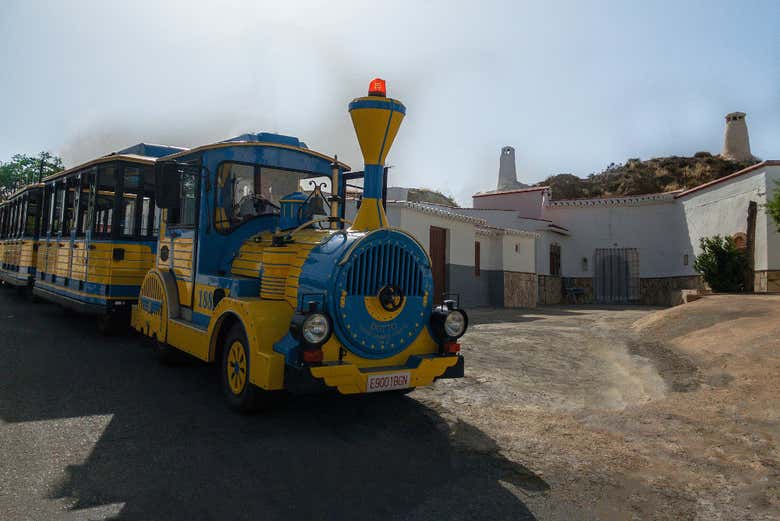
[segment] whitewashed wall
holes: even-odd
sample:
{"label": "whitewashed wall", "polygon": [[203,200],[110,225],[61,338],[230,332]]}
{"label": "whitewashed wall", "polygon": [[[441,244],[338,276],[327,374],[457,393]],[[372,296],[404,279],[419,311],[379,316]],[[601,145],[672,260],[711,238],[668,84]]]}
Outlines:
{"label": "whitewashed wall", "polygon": [[532,273],[536,273],[535,242],[534,236],[526,236],[507,233],[501,235],[501,246],[503,270],[517,272]]}
{"label": "whitewashed wall", "polygon": [[482,209],[488,208],[493,209],[513,210],[523,217],[534,218],[539,218],[541,211],[544,194],[544,190],[540,189],[530,189],[532,190],[494,194],[481,196],[477,195],[473,196],[473,208]]}
{"label": "whitewashed wall", "polygon": [[[772,188],[773,180],[778,174],[780,167],[763,167],[730,180],[715,184],[682,197],[678,200],[684,209],[690,246],[694,255],[700,253],[699,243],[700,238],[716,235],[732,235],[738,232],[747,232],[747,216],[749,203],[754,200],[758,205],[756,225],[755,257],[755,270],[780,269],[780,263],[775,263],[780,242],[763,207],[766,202],[767,190]],[[770,242],[772,246],[772,262],[776,267],[771,267],[769,248]]]}
{"label": "whitewashed wall", "polygon": [[[550,256],[550,248],[552,244],[558,244],[561,248],[562,253],[569,249],[569,237],[564,235],[547,231],[539,234],[539,238],[536,241],[536,272],[543,275],[551,275]],[[564,276],[589,276],[587,275],[569,275],[564,272]]]}
{"label": "whitewashed wall", "polygon": [[[593,251],[598,248],[635,248],[639,250],[640,277],[668,277],[694,274],[692,252],[687,234],[684,228],[684,217],[681,206],[672,200],[634,205],[554,206],[545,208],[544,217],[567,229],[571,233],[569,237],[550,235],[549,242],[558,242],[561,246],[561,266],[563,277],[593,277]],[[549,273],[549,261],[542,258],[545,252],[549,255],[549,244],[541,245],[540,262],[547,268],[544,273]],[[689,266],[684,266],[684,254],[689,254]],[[583,258],[587,258],[587,269],[583,269]]]}
{"label": "whitewashed wall", "polygon": [[414,235],[421,243],[428,252],[429,250],[430,230],[431,226],[447,229],[446,263],[464,266],[474,266],[475,225],[472,223],[455,220],[402,206],[397,206],[390,203],[387,210],[392,214],[399,213],[399,220],[397,225],[391,218],[391,225],[398,227]]}
{"label": "whitewashed wall", "polygon": [[[767,269],[772,270],[780,270],[780,235],[777,224],[773,221],[769,215],[766,215],[767,223]],[[766,173],[767,191],[767,202],[780,189],[780,166],[770,166],[765,169]]]}
{"label": "whitewashed wall", "polygon": [[493,233],[487,234],[476,233],[475,241],[480,242],[480,270],[486,270],[499,271],[503,269],[503,256],[501,235]]}
{"label": "whitewashed wall", "polygon": [[568,240],[566,235],[549,231],[551,223],[549,220],[521,217],[519,211],[511,210],[464,208],[455,208],[450,211],[471,217],[485,219],[490,226],[535,232],[539,234],[534,247],[536,260],[533,272],[546,275],[550,275],[550,266],[549,257],[550,245],[554,243],[561,245],[563,249]]}

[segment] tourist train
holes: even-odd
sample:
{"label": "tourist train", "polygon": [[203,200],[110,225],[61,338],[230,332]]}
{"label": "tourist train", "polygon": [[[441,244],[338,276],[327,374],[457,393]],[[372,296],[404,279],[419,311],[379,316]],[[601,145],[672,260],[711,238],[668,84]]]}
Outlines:
{"label": "tourist train", "polygon": [[[23,189],[0,205],[0,279],[33,295],[95,317],[100,328],[107,332],[128,324],[151,342],[161,361],[170,362],[183,352],[218,366],[223,391],[229,406],[242,411],[258,409],[284,394],[336,390],[344,395],[385,391],[405,392],[443,378],[463,377],[464,363],[458,339],[466,332],[468,317],[455,301],[434,293],[430,256],[412,235],[390,227],[384,210],[385,160],[407,110],[400,101],[387,97],[384,80],[372,80],[367,96],[354,99],[348,107],[365,163],[363,172],[351,172],[349,165],[310,149],[297,138],[269,133],[248,134],[191,149],[140,144],[56,174]],[[352,223],[345,219],[347,180],[363,179],[359,209]]]}

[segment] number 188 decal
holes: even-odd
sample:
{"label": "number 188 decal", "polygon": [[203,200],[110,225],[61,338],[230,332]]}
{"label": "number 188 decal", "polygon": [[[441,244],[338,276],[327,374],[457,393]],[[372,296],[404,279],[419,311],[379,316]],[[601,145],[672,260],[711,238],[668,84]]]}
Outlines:
{"label": "number 188 decal", "polygon": [[199,307],[210,310],[214,310],[214,296],[213,292],[209,289],[200,289],[198,292],[198,303]]}

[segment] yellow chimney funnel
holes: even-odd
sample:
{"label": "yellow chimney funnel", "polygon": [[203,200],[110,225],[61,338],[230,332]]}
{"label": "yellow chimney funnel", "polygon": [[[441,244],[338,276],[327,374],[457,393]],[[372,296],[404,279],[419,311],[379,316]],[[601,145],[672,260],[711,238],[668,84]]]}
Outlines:
{"label": "yellow chimney funnel", "polygon": [[386,88],[384,80],[377,78],[370,83],[368,96],[354,99],[349,105],[349,110],[364,159],[364,181],[362,201],[351,230],[366,231],[388,227],[387,219],[382,203],[382,195],[385,159],[407,110],[400,101],[386,97]]}

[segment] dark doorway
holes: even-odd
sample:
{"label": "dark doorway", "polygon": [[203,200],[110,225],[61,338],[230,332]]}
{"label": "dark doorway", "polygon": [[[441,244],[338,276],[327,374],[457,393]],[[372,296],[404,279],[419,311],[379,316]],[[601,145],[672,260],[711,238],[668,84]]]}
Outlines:
{"label": "dark doorway", "polygon": [[747,263],[745,277],[745,290],[753,293],[755,277],[754,273],[755,267],[755,241],[756,229],[757,203],[754,201],[750,201],[748,207],[746,249]]}
{"label": "dark doorway", "polygon": [[441,304],[443,295],[447,291],[446,284],[446,253],[447,229],[430,226],[429,248],[432,264],[432,270],[434,286],[434,291],[433,302],[436,304]]}
{"label": "dark doorway", "polygon": [[629,248],[610,248],[608,249],[596,249],[594,257],[595,270],[594,275],[594,284],[595,302],[603,304],[617,304],[636,303],[640,300],[639,283],[639,257],[637,249]]}

